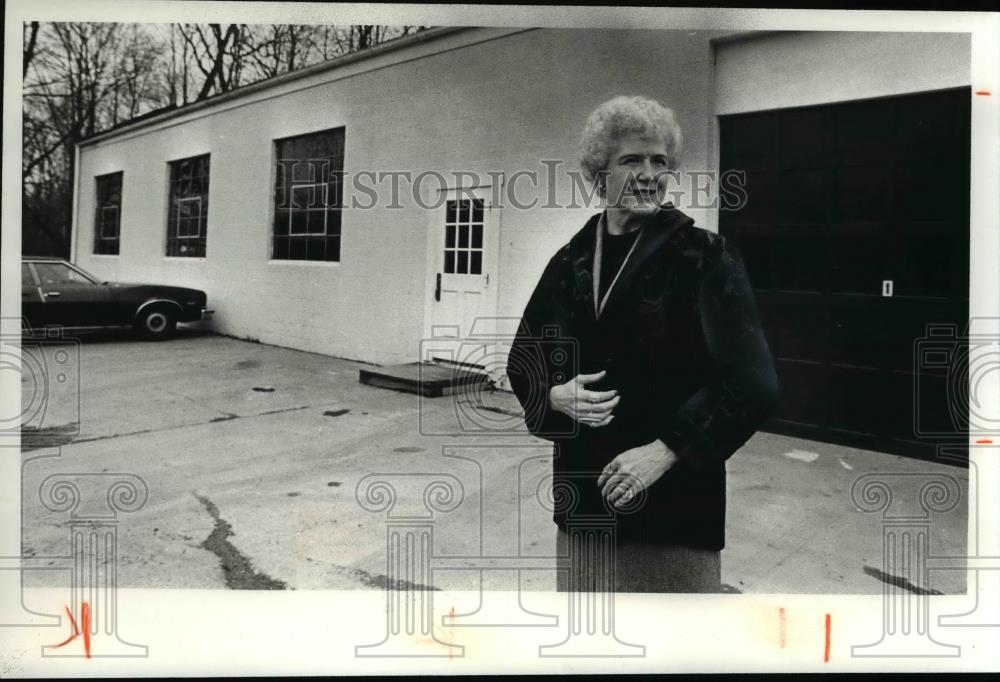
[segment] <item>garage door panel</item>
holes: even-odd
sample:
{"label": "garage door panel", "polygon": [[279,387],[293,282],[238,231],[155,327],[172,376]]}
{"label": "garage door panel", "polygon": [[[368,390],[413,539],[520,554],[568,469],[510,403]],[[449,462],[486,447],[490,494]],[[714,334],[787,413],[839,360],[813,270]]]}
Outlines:
{"label": "garage door panel", "polygon": [[829,158],[834,152],[834,140],[830,110],[809,108],[789,111],[783,116],[779,127],[780,145],[780,168],[785,169],[796,169],[806,167],[822,168],[828,165]]}
{"label": "garage door panel", "polygon": [[944,221],[956,215],[965,216],[969,207],[940,200],[940,197],[951,197],[968,194],[968,167],[961,168],[953,155],[933,157],[911,162],[897,162],[893,167],[893,188],[890,203],[893,220],[912,221]]}
{"label": "garage door panel", "polygon": [[[727,211],[727,218],[733,225],[770,225],[774,220],[777,207],[777,197],[778,187],[776,173],[769,171],[760,171],[746,170],[745,184],[746,201],[742,207],[737,210]],[[730,167],[745,170],[741,165]]]}
{"label": "garage door panel", "polygon": [[881,161],[893,155],[891,142],[894,138],[894,113],[895,104],[889,100],[850,103],[832,107],[834,113],[837,159],[843,165],[869,161]]}
{"label": "garage door panel", "polygon": [[891,168],[881,165],[861,165],[840,168],[836,174],[836,187],[832,219],[836,221],[852,223],[885,221],[888,216]]}
{"label": "garage door panel", "polygon": [[772,230],[770,225],[741,225],[738,230],[731,232],[727,238],[734,241],[744,261],[751,284],[755,290],[772,288],[774,284],[771,263],[774,252],[774,242]]}
{"label": "garage door panel", "polygon": [[802,360],[817,362],[825,359],[817,350],[822,348],[828,333],[829,324],[825,306],[821,305],[822,296],[803,294],[790,296],[758,296],[758,303],[763,329],[775,358]]}
{"label": "garage door panel", "polygon": [[781,189],[781,199],[777,207],[777,220],[782,223],[804,223],[825,224],[828,219],[831,181],[829,170],[821,169],[783,170],[778,175],[778,183]]}
{"label": "garage door panel", "polygon": [[956,243],[953,236],[956,231],[961,233],[962,227],[952,222],[897,222],[895,241],[897,245],[898,265],[895,283],[895,295],[902,296],[942,297],[966,297],[968,290],[968,243]]}
{"label": "garage door panel", "polygon": [[[939,93],[929,93],[913,96],[899,106],[904,109],[896,115],[895,142],[899,158],[924,156],[942,148],[943,143],[968,136],[968,129],[971,97],[949,98],[942,97]],[[907,116],[907,110],[913,114]]]}
{"label": "garage door panel", "polygon": [[828,394],[830,426],[833,430],[879,438],[885,435],[886,423],[884,419],[884,407],[890,400],[885,379],[878,368],[868,368],[850,367],[833,364],[830,371],[830,389]]}
{"label": "garage door panel", "polygon": [[828,243],[830,263],[830,290],[832,294],[847,293],[870,295],[881,295],[883,280],[893,278],[889,254],[892,246],[890,235],[886,225],[880,222],[840,222],[831,225],[831,237]]}
{"label": "garage door panel", "polygon": [[826,368],[820,364],[796,362],[778,359],[776,363],[776,370],[780,387],[777,415],[779,421],[815,427],[824,426],[828,421],[827,409],[828,405],[826,401],[818,401],[814,399],[816,395],[825,395],[829,392]]}
{"label": "garage door panel", "polygon": [[885,305],[880,299],[872,297],[836,297],[830,306],[831,331],[829,341],[831,362],[869,368],[879,368],[886,363],[886,336],[873,329],[873,323],[885,309]]}
{"label": "garage door panel", "polygon": [[826,268],[818,266],[817,261],[825,259],[827,255],[826,251],[822,246],[825,242],[826,226],[814,224],[801,224],[799,225],[779,225],[774,227],[774,254],[775,288],[784,291],[807,291],[820,292],[826,287]]}
{"label": "garage door panel", "polygon": [[967,427],[967,414],[964,397],[959,384],[966,380],[966,375],[921,373],[914,384],[912,401],[915,406],[914,417],[914,430],[921,435],[954,434]]}
{"label": "garage door panel", "polygon": [[[935,300],[894,298],[885,300],[885,307],[876,332],[885,339],[886,355],[886,368],[892,370],[913,371],[918,367],[917,358],[917,343],[928,338],[929,326],[944,324],[956,325],[958,329],[964,330],[966,313],[964,308],[946,299]],[[933,368],[925,367],[921,371],[937,371]]]}
{"label": "garage door panel", "polygon": [[727,123],[731,130],[731,144],[721,151],[721,161],[726,168],[741,168],[747,170],[771,169],[776,166],[778,121],[770,118],[752,115],[732,117]]}

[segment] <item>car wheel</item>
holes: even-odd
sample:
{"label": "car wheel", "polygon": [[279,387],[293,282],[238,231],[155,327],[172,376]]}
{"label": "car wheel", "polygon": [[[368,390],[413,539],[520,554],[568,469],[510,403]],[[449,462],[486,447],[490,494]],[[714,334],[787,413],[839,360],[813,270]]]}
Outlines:
{"label": "car wheel", "polygon": [[176,313],[167,306],[149,306],[142,311],[136,321],[136,329],[144,338],[152,340],[160,340],[170,337],[175,331],[177,322]]}

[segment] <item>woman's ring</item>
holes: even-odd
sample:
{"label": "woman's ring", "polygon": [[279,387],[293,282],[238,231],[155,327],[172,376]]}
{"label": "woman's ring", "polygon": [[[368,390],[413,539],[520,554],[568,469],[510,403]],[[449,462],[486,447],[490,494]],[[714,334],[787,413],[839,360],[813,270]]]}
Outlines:
{"label": "woman's ring", "polygon": [[633,490],[631,488],[627,489],[626,490],[622,496],[622,499],[626,500],[630,500],[633,498],[634,494]]}

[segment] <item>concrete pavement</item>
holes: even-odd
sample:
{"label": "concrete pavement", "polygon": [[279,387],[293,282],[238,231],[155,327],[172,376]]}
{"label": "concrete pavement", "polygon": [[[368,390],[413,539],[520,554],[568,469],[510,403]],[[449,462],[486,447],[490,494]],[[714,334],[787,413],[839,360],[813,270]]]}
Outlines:
{"label": "concrete pavement", "polygon": [[[550,470],[549,445],[528,435],[481,435],[476,420],[495,429],[513,425],[516,403],[509,394],[493,394],[485,412],[448,398],[429,399],[358,384],[359,363],[185,330],[168,342],[148,343],[109,334],[84,336],[79,347],[79,410],[72,390],[57,394],[45,417],[50,445],[31,446],[23,455],[24,549],[37,558],[68,552],[67,514],[49,511],[39,502],[38,487],[50,473],[126,472],[142,477],[150,491],[144,508],[121,516],[119,524],[119,586],[264,589],[380,589],[386,584],[385,515],[364,509],[356,497],[357,483],[371,473],[395,473],[398,509],[421,507],[428,473],[459,481],[455,499],[436,502],[455,509],[435,515],[434,554],[458,557],[433,582],[443,589],[477,589],[476,555],[486,554],[534,555],[538,569],[524,572],[520,582],[526,589],[554,589],[555,579],[546,557],[554,552],[555,528],[536,494]],[[931,515],[930,549],[936,555],[962,555],[966,548],[966,469],[760,432],[730,460],[727,547],[723,552],[723,581],[732,592],[881,593],[888,576],[882,573],[882,531],[878,514],[860,512],[851,500],[851,484],[864,473],[928,473],[954,477],[962,491],[962,503],[950,512]],[[952,593],[965,591],[964,571],[934,571],[928,584],[913,587]],[[63,571],[28,571],[26,586],[66,584],[70,577]],[[517,587],[514,577],[500,573],[494,588]]]}

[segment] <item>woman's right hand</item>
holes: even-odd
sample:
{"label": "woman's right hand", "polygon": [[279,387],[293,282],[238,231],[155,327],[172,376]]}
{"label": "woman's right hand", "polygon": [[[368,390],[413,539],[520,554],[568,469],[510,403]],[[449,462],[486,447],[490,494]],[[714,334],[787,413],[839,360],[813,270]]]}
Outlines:
{"label": "woman's right hand", "polygon": [[613,418],[612,412],[621,399],[616,390],[602,391],[586,390],[585,386],[600,380],[605,376],[606,370],[593,374],[580,374],[564,384],[557,384],[549,390],[549,403],[552,408],[583,424],[596,428],[608,425]]}

